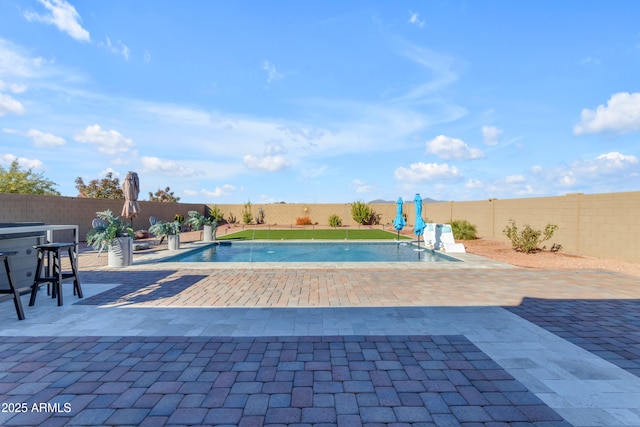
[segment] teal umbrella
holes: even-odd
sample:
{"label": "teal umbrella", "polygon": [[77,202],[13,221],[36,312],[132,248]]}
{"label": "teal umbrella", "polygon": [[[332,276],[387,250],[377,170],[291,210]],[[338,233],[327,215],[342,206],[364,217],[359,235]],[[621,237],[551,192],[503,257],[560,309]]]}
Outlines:
{"label": "teal umbrella", "polygon": [[394,220],[393,223],[394,227],[397,231],[398,235],[398,242],[399,240],[399,231],[403,229],[403,228],[406,224],[406,220],[405,222],[402,211],[403,207],[403,201],[401,197],[397,199],[397,215]]}
{"label": "teal umbrella", "polygon": [[414,200],[416,208],[416,219],[414,227],[414,233],[418,238],[418,247],[420,243],[420,236],[424,235],[424,231],[426,224],[422,217],[422,200],[419,193],[415,196]]}

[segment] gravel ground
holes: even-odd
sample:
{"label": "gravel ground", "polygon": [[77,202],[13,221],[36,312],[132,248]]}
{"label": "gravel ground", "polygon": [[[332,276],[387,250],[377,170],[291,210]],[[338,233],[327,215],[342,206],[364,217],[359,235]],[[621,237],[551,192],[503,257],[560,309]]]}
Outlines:
{"label": "gravel ground", "polygon": [[465,245],[467,252],[495,260],[526,268],[547,269],[600,269],[628,274],[635,276],[640,277],[640,264],[621,261],[617,260],[573,255],[561,252],[563,251],[553,253],[548,251],[543,251],[535,253],[527,254],[515,251],[508,243],[489,239],[480,239],[461,242]]}

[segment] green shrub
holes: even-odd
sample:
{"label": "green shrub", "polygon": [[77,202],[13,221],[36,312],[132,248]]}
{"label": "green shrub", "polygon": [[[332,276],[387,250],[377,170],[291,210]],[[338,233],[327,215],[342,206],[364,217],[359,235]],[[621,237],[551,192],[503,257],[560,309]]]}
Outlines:
{"label": "green shrub", "polygon": [[476,226],[472,224],[465,220],[455,220],[451,222],[452,231],[455,239],[458,240],[473,240],[477,239],[477,233]]}
{"label": "green shrub", "polygon": [[331,227],[338,227],[342,226],[342,222],[340,217],[338,215],[334,214],[333,214],[329,217],[328,222]]}
{"label": "green shrub", "polygon": [[367,204],[362,201],[357,201],[351,204],[351,211],[352,217],[356,223],[363,225],[371,225],[379,223],[379,215]]}
{"label": "green shrub", "polygon": [[237,223],[237,219],[233,213],[229,213],[227,221],[230,224],[235,224]]}
{"label": "green shrub", "polygon": [[[502,232],[510,239],[514,249],[521,252],[528,253],[539,251],[541,243],[551,238],[559,226],[552,224],[548,224],[543,231],[533,229],[527,224],[523,225],[523,230],[519,231],[514,220],[510,219],[508,224]],[[554,244],[553,249],[560,246]]]}
{"label": "green shrub", "polygon": [[243,211],[242,210],[243,223],[248,225],[253,223],[253,216],[251,210],[252,205],[251,202],[247,202],[244,206]]}

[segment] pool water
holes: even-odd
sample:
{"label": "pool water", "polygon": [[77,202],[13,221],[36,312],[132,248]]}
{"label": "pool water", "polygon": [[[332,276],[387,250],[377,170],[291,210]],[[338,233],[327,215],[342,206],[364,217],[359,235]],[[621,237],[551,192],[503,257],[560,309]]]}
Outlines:
{"label": "pool water", "polygon": [[207,246],[166,259],[165,262],[457,262],[458,260],[430,250],[406,243],[386,242],[303,242],[296,243],[264,242],[218,242]]}

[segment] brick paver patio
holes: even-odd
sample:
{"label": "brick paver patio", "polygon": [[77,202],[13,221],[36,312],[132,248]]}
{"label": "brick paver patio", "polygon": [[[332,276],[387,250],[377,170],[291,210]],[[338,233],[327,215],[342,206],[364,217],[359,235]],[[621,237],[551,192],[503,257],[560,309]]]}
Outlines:
{"label": "brick paver patio", "polygon": [[81,262],[81,277],[86,297],[79,301],[66,286],[65,305],[61,308],[43,294],[35,306],[26,308],[27,320],[18,322],[10,301],[0,303],[0,405],[0,425],[21,426],[91,425],[392,426],[593,426],[640,426],[639,330],[640,294],[638,278],[602,271],[549,271],[493,268],[454,270],[399,268],[356,269],[243,267],[231,269],[177,268],[174,264],[111,270]]}
{"label": "brick paver patio", "polygon": [[47,425],[228,425],[251,426],[304,425],[373,426],[386,425],[409,426],[476,425],[503,426],[507,425],[570,426],[555,412],[463,336],[327,336],[322,337],[191,338],[183,337],[36,338],[22,337],[8,338],[0,347],[4,376],[0,380],[1,401],[6,405],[25,403],[29,409],[43,402],[57,403],[57,410],[29,411],[11,416],[5,412],[0,414],[2,426]]}
{"label": "brick paver patio", "polygon": [[618,299],[600,300],[584,300],[580,299],[566,300],[527,298],[518,307],[505,307],[516,314],[531,322],[536,324],[610,362],[640,377],[640,299],[622,300]]}

